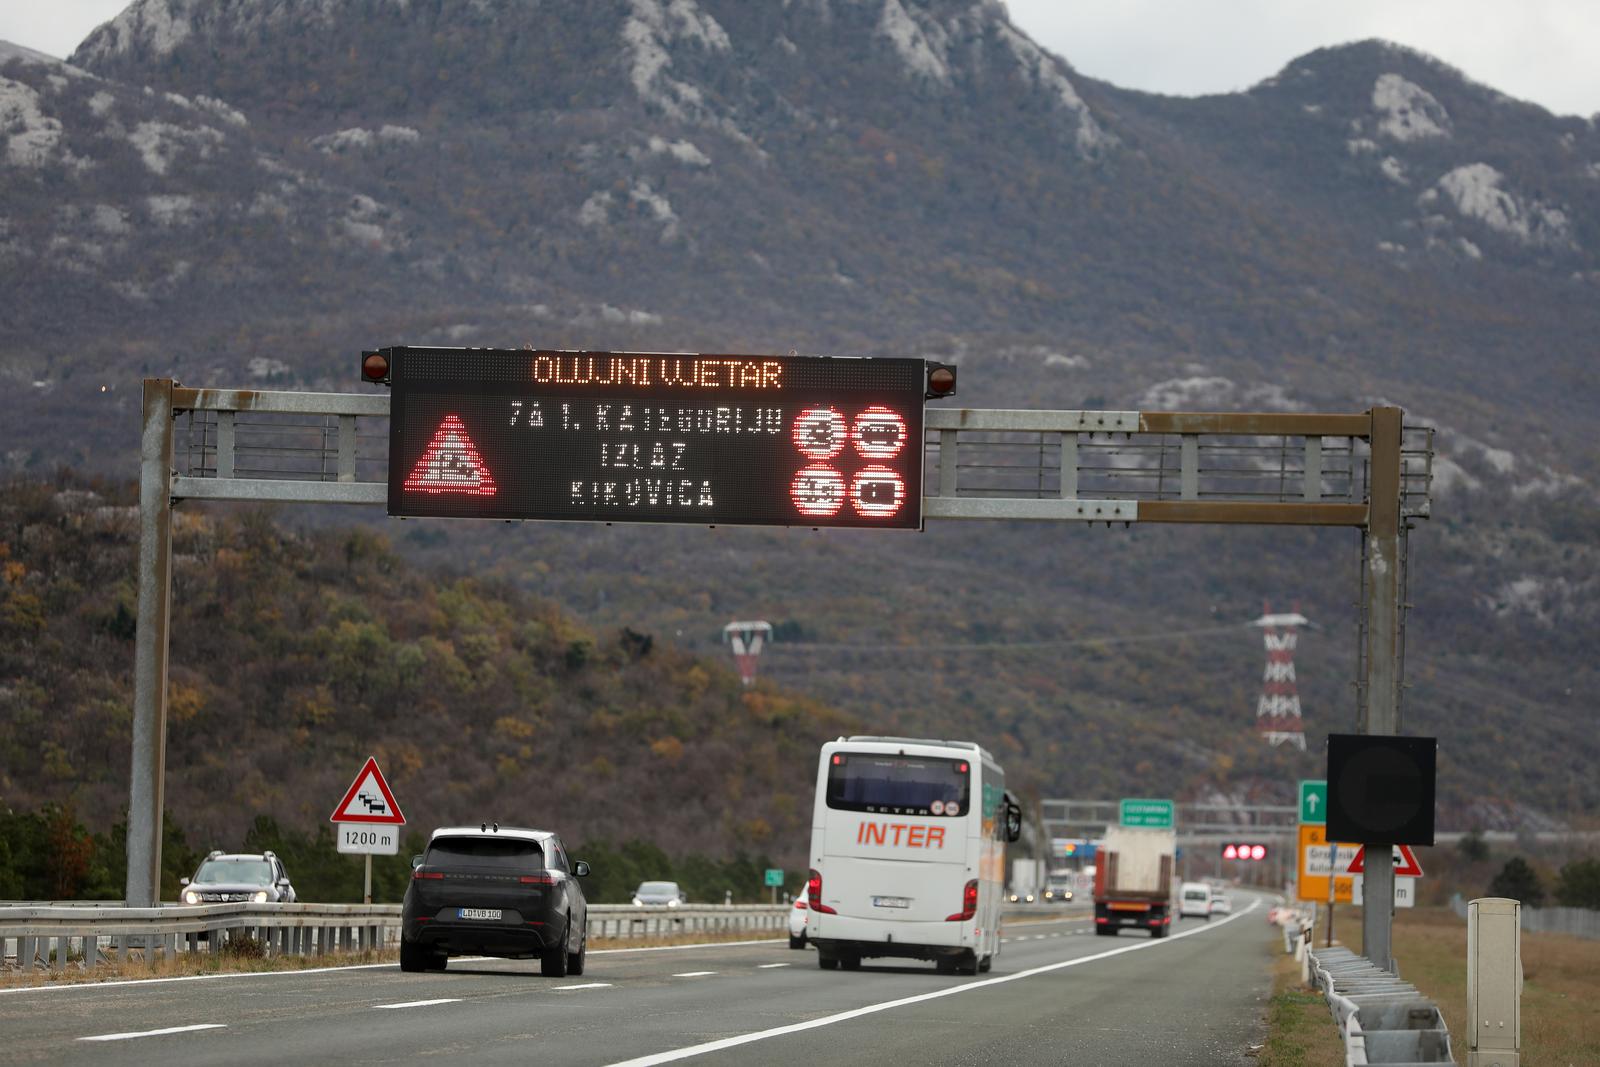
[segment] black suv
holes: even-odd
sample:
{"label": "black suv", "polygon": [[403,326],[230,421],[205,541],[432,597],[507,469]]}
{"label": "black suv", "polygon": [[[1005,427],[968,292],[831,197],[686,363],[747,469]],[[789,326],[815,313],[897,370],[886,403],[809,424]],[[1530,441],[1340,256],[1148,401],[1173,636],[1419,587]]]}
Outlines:
{"label": "black suv", "polygon": [[413,858],[413,877],[404,898],[400,960],[402,971],[444,970],[451,955],[481,955],[517,959],[540,958],[543,976],[582,975],[585,966],[587,902],[578,879],[590,874],[587,863],[570,860],[558,835],[547,831],[483,824],[478,827],[448,827],[434,830],[425,854]]}

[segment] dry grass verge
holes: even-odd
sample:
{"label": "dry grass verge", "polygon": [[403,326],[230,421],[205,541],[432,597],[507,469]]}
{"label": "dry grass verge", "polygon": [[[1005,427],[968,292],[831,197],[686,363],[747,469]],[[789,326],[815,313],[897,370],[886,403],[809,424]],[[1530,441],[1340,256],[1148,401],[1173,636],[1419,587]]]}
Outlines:
{"label": "dry grass verge", "polygon": [[1340,1067],[1345,1061],[1343,1044],[1324,998],[1320,993],[1307,990],[1300,982],[1300,964],[1293,956],[1285,954],[1277,957],[1274,965],[1273,992],[1268,1008],[1266,1041],[1259,1053],[1259,1063],[1264,1067]]}
{"label": "dry grass verge", "polygon": [[[1523,932],[1521,943],[1525,984],[1522,999],[1522,1067],[1556,1067],[1600,1063],[1600,941],[1561,935]],[[1398,911],[1394,925],[1393,946],[1402,976],[1438,1004],[1448,1026],[1457,1060],[1465,1063],[1467,1051],[1466,980],[1466,923],[1447,908],[1417,908]],[[1338,926],[1337,933],[1353,950],[1360,952],[1359,914],[1350,908],[1351,918]]]}

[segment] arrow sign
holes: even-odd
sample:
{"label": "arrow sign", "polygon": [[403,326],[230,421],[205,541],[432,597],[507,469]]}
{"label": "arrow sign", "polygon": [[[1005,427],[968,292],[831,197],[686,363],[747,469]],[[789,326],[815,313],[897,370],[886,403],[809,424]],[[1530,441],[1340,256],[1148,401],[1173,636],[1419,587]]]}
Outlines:
{"label": "arrow sign", "polygon": [[336,823],[351,823],[403,825],[406,821],[374,758],[370,756],[330,817],[330,821]]}
{"label": "arrow sign", "polygon": [[1299,784],[1300,812],[1300,823],[1305,824],[1325,824],[1327,809],[1327,780],[1302,780]]}
{"label": "arrow sign", "polygon": [[[1393,848],[1395,872],[1395,877],[1421,877],[1423,872],[1410,845],[1395,845]],[[1364,873],[1365,846],[1362,846],[1348,867],[1348,872],[1353,874]]]}

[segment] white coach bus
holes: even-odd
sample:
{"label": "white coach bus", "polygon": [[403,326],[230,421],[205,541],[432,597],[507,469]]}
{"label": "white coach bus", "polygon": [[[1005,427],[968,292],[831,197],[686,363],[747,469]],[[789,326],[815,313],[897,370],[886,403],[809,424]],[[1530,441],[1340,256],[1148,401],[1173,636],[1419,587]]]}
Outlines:
{"label": "white coach bus", "polygon": [[822,969],[856,969],[866,956],[934,960],[942,974],[988,971],[1000,948],[1000,921],[1006,866],[1004,845],[1020,836],[1021,811],[1005,793],[1003,771],[988,752],[971,742],[856,736],[823,744],[817,778],[808,887],[808,940],[817,948]]}

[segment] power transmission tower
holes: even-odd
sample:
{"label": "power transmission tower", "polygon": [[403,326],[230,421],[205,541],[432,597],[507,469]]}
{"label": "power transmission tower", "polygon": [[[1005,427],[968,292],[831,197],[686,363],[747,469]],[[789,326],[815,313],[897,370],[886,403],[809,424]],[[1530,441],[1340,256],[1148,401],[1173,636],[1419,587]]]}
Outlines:
{"label": "power transmission tower", "polygon": [[756,678],[757,660],[765,642],[771,640],[772,626],[764,621],[734,621],[724,626],[724,638],[730,645],[739,669],[743,686],[752,686]]}
{"label": "power transmission tower", "polygon": [[1271,745],[1289,744],[1303,751],[1306,747],[1301,709],[1297,689],[1294,660],[1299,628],[1310,621],[1298,612],[1298,603],[1289,614],[1272,614],[1269,603],[1263,602],[1263,616],[1249,624],[1262,629],[1267,656],[1257,708],[1257,732]]}

